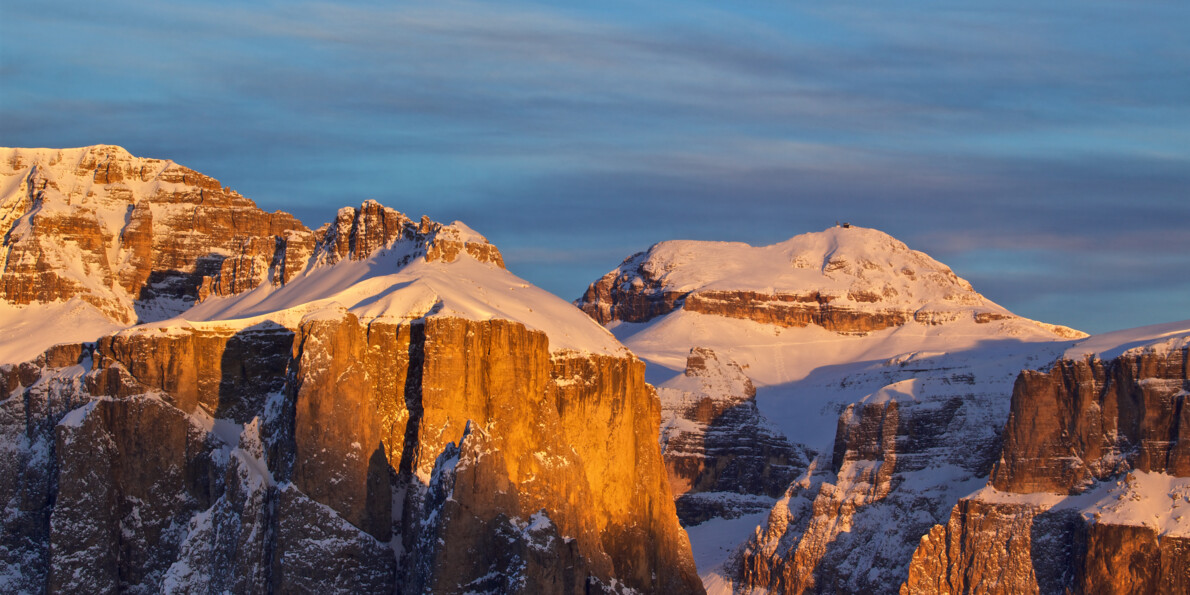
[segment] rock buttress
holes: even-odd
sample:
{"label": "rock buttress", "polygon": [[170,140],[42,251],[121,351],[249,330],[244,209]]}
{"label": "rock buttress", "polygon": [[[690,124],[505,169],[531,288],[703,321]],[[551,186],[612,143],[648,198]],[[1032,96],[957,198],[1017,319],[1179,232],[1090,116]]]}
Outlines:
{"label": "rock buttress", "polygon": [[1026,492],[1078,493],[1093,483],[1132,469],[1161,472],[1183,477],[1190,476],[1190,368],[1190,349],[1184,348],[1166,351],[1145,350],[1106,361],[1096,358],[1060,361],[1048,372],[1026,371],[1019,375],[1014,391],[1002,457],[992,476],[992,485],[1001,491]]}
{"label": "rock buttress", "polygon": [[1182,527],[1159,529],[1159,514],[1182,515],[1173,509],[1190,501],[1190,489],[1183,478],[1190,476],[1187,406],[1187,348],[1131,350],[1108,362],[1097,358],[1059,360],[1049,372],[1023,371],[1016,382],[1001,456],[986,489],[958,503],[946,524],[935,526],[917,547],[902,593],[1038,592],[1103,593],[1184,593],[1190,591],[1190,538]]}
{"label": "rock buttress", "polygon": [[326,590],[332,592],[618,592],[628,588],[646,592],[702,592],[686,536],[678,524],[657,441],[659,405],[635,358],[549,352],[547,336],[516,323],[433,317],[413,322],[361,321],[344,312],[340,315],[308,317],[296,331],[272,326],[235,330],[142,328],[108,337],[91,349],[54,349],[37,363],[1,369],[10,396],[4,403],[5,468],[21,479],[3,492],[15,514],[5,518],[6,571],[19,568],[29,590]]}

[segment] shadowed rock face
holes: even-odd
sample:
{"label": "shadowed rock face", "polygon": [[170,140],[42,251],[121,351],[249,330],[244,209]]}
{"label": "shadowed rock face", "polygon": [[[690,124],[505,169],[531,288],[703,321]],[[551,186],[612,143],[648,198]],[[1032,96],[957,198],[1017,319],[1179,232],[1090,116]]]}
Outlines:
{"label": "shadowed rock face", "polygon": [[977,499],[964,499],[956,506],[948,523],[934,527],[922,540],[900,593],[990,593],[994,594],[1037,593],[1161,593],[1165,594],[1186,593],[1190,586],[1190,539],[1178,536],[1161,536],[1149,526],[1090,522],[1075,511],[1052,511],[1025,504],[990,503]]}
{"label": "shadowed rock face", "polygon": [[764,589],[776,593],[891,592],[904,581],[921,537],[949,518],[954,504],[984,483],[1001,450],[1000,423],[1007,417],[1012,377],[1008,365],[1027,360],[1019,354],[976,352],[941,354],[910,360],[895,359],[876,365],[855,367],[845,377],[831,376],[831,385],[844,382],[866,397],[859,401],[841,402],[833,442],[813,459],[805,472],[794,479],[769,510],[768,517],[726,568],[743,589]]}
{"label": "shadowed rock face", "polygon": [[947,466],[958,480],[987,475],[997,442],[994,437],[970,433],[965,441],[957,430],[983,417],[978,405],[956,395],[931,407],[896,402],[852,404],[840,416],[832,454],[822,454],[807,474],[795,480],[773,508],[761,533],[747,542],[736,565],[741,584],[769,589],[779,593],[810,593],[891,590],[902,579],[918,537],[928,531],[934,518],[943,519],[956,498],[931,477],[931,466]]}
{"label": "shadowed rock face", "polygon": [[[988,484],[1000,492],[980,493],[959,502],[946,524],[934,526],[916,550],[902,593],[1052,593],[1184,593],[1190,591],[1190,540],[1183,531],[1161,532],[1150,525],[1155,515],[1190,498],[1185,487],[1165,493],[1147,493],[1131,471],[1160,473],[1172,477],[1190,477],[1186,407],[1188,349],[1136,349],[1107,362],[1096,358],[1058,361],[1049,372],[1023,371],[1016,382],[1002,454]],[[1146,497],[1157,500],[1143,515],[1102,519],[1099,513]],[[1048,493],[1037,505],[1015,494]]]}
{"label": "shadowed rock face", "polygon": [[1077,493],[1093,483],[1132,469],[1167,473],[1176,476],[1190,476],[1190,412],[1188,350],[1181,349],[1164,352],[1144,351],[1105,362],[1097,358],[1059,361],[1048,373],[1024,371],[1018,379],[1014,391],[1003,455],[992,476],[992,486],[1004,491],[1021,492]]}
{"label": "shadowed rock face", "polygon": [[173,562],[191,516],[209,507],[218,491],[215,460],[219,442],[180,410],[154,398],[135,397],[117,401],[95,401],[92,410],[77,424],[58,424],[56,442],[58,488],[50,525],[51,562],[47,590],[54,592],[154,591]]}
{"label": "shadowed rock face", "polygon": [[697,524],[712,518],[735,518],[742,514],[766,510],[808,464],[806,449],[791,444],[762,418],[755,402],[756,392],[752,383],[736,363],[704,348],[695,348],[690,351],[683,378],[659,389],[663,413],[662,446],[671,488],[676,496],[679,517],[685,525]]}
{"label": "shadowed rock face", "polygon": [[702,592],[685,535],[678,524],[656,436],[660,413],[656,396],[643,380],[643,363],[630,358],[561,352],[550,354],[546,335],[507,321],[480,322],[437,317],[405,323],[363,322],[348,313],[309,317],[296,331],[272,326],[234,331],[139,329],[105,338],[91,350],[57,348],[36,363],[3,369],[4,384],[16,397],[3,401],[4,471],[21,480],[2,494],[24,512],[5,517],[5,554],[31,590],[184,590],[378,592],[603,592],[632,588],[647,592]]}

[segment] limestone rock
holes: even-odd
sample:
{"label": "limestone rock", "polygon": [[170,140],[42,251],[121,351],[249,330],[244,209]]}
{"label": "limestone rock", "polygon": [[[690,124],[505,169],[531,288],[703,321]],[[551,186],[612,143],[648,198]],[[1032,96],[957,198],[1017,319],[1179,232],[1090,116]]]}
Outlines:
{"label": "limestone rock", "polygon": [[460,222],[444,225],[423,217],[418,224],[402,213],[369,200],[357,208],[345,207],[340,209],[334,221],[315,232],[316,240],[315,257],[318,264],[333,264],[343,259],[363,260],[372,256],[379,249],[389,249],[405,255],[405,262],[421,256],[428,262],[437,261],[452,262],[463,252],[481,262],[490,262],[504,269],[501,253],[483,237]]}
{"label": "limestone rock", "polygon": [[804,447],[793,445],[763,419],[755,403],[756,391],[751,381],[735,362],[704,348],[693,348],[689,354],[683,375],[663,385],[658,391],[662,404],[662,446],[667,470],[680,518],[685,525],[696,524],[712,518],[734,518],[747,513],[764,511],[808,465],[808,454]]}
{"label": "limestone rock", "polygon": [[1187,563],[1190,552],[1190,536],[1160,535],[1151,527],[1098,522],[1070,510],[1053,510],[1035,505],[989,501],[978,497],[960,501],[947,524],[934,527],[923,539],[913,559],[908,578],[899,591],[903,594],[1016,593],[1183,593],[1190,589],[1190,573]]}
{"label": "limestone rock", "polygon": [[[312,247],[312,236],[291,214],[263,212],[253,203],[213,179],[168,161],[133,157],[119,147],[100,145],[75,149],[4,149],[0,159],[0,179],[11,191],[0,198],[0,232],[5,239],[0,251],[0,297],[16,304],[46,303],[80,297],[114,320],[127,323],[168,318],[194,303],[206,276],[219,280],[213,292],[219,296],[253,287],[272,276],[280,283],[293,271],[292,261],[301,259],[302,247],[289,247],[291,241]],[[287,265],[270,274],[274,261],[284,261]]]}
{"label": "limestone rock", "polygon": [[757,588],[779,593],[890,592],[904,581],[921,537],[946,520],[957,501],[984,481],[999,451],[1000,437],[994,420],[1007,417],[1007,398],[996,393],[1009,387],[1011,377],[999,380],[1001,366],[987,361],[986,355],[957,353],[918,360],[909,365],[878,366],[867,373],[847,377],[842,382],[880,388],[861,401],[846,405],[838,418],[833,446],[813,460],[804,474],[796,478],[770,509],[768,519],[744,546],[730,568],[742,589]]}
{"label": "limestone rock", "polygon": [[1178,593],[1190,590],[1190,572],[1186,562],[1190,546],[1190,528],[1185,521],[1190,505],[1190,480],[1186,479],[1185,409],[1188,381],[1186,340],[1177,337],[1127,350],[1109,361],[1095,357],[1059,359],[1048,372],[1024,370],[1016,381],[1003,448],[988,487],[958,503],[946,524],[933,527],[916,550],[902,593],[1035,592],[1052,593]]}
{"label": "limestone rock", "polygon": [[992,485],[1001,491],[1076,493],[1099,481],[1132,469],[1163,472],[1177,476],[1190,476],[1190,443],[1182,437],[1190,436],[1190,365],[1190,349],[1130,352],[1107,362],[1097,358],[1058,361],[1048,373],[1024,371],[1015,386],[1002,457],[992,476]]}
{"label": "limestone rock", "polygon": [[[45,589],[50,559],[50,521],[59,485],[55,452],[55,427],[58,421],[69,412],[87,403],[90,399],[82,392],[83,376],[90,364],[88,351],[78,346],[58,346],[36,360],[16,366],[10,365],[0,366],[0,389],[4,390],[0,404],[0,476],[8,478],[0,484],[0,498],[5,510],[0,533],[0,581],[15,591],[40,592]],[[77,353],[77,359],[56,356]]]}
{"label": "limestone rock", "polygon": [[[702,592],[686,537],[678,524],[656,437],[660,408],[639,361],[624,357],[550,351],[547,336],[517,323],[437,317],[414,321],[361,321],[347,312],[309,315],[296,331],[268,324],[244,329],[144,327],[106,337],[92,349],[63,346],[27,366],[4,368],[20,398],[4,400],[4,444],[15,456],[2,462],[20,481],[3,492],[12,511],[5,520],[6,572],[19,573],[31,590],[212,591],[447,592],[494,589],[504,592]],[[31,430],[43,446],[21,446]]]}
{"label": "limestone rock", "polygon": [[937,526],[924,536],[910,566],[908,578],[901,588],[901,593],[1059,593],[1069,586],[1078,553],[1073,550],[1073,535],[1083,526],[1080,518],[1072,514],[1047,514],[1043,508],[1026,504],[1007,505],[984,502],[977,499],[963,499],[955,508],[947,524]]}
{"label": "limestone rock", "polygon": [[281,389],[294,333],[278,324],[262,323],[242,330],[199,330],[191,328],[144,328],[103,337],[96,345],[94,353],[97,372],[88,378],[93,394],[123,397],[157,391],[164,400],[188,414],[200,409],[209,415],[245,424],[261,410],[266,396]]}
{"label": "limestone rock", "polygon": [[51,519],[50,539],[52,558],[48,582],[49,591],[155,591],[175,557],[190,516],[210,506],[220,488],[214,480],[217,440],[179,410],[156,399],[144,398],[94,401],[57,426],[56,456],[59,482]]}
{"label": "limestone rock", "polygon": [[759,247],[739,243],[683,241],[662,242],[624,260],[622,264],[592,284],[575,304],[604,326],[614,321],[643,322],[680,310],[789,328],[815,325],[837,333],[862,334],[912,323],[936,325],[965,321],[981,324],[997,323],[1008,328],[1019,325],[1038,327],[1059,336],[1075,338],[1086,335],[1069,329],[1027,321],[988,301],[946,266],[879,231],[854,227],[838,228],[800,235],[781,243]]}

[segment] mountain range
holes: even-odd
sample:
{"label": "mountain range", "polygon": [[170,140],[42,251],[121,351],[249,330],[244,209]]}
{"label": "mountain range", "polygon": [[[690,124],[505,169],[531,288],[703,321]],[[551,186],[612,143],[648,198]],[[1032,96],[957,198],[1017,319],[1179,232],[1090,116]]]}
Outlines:
{"label": "mountain range", "polygon": [[1190,320],[1096,336],[1016,316],[987,299],[943,264],[878,230],[843,225],[760,248],[740,243],[668,241],[629,257],[570,304],[507,271],[499,249],[465,224],[418,220],[373,201],[341,209],[334,220],[313,231],[284,212],[267,213],[220,182],[170,161],[134,157],[117,146],[73,149],[0,149],[0,465],[4,531],[0,546],[0,584],[9,592],[743,593],[1187,592],[1190,582]]}

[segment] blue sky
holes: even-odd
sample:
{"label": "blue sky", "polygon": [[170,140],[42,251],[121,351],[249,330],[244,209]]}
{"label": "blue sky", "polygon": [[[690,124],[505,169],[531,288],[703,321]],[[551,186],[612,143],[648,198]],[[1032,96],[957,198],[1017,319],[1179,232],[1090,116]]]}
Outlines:
{"label": "blue sky", "polygon": [[512,271],[570,300],[629,255],[661,240],[682,238],[772,243],[843,220],[883,230],[947,263],[981,292],[1019,314],[1095,332],[1190,318],[1190,40],[1190,2],[928,2],[874,3],[678,2],[524,3],[432,2],[19,2],[0,0],[0,145],[12,146],[122,145],[136,155],[171,159],[218,178],[266,208],[292,211],[313,228],[330,219],[337,208],[373,198],[415,217],[465,221],[500,246]]}

